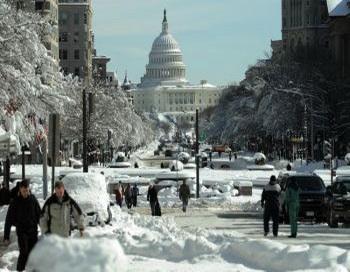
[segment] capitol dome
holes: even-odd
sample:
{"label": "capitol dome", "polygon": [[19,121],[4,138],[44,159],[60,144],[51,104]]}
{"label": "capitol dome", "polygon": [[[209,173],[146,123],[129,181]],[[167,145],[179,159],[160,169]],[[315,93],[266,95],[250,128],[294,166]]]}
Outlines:
{"label": "capitol dome", "polygon": [[166,16],[166,10],[164,10],[164,18],[162,24],[162,31],[158,37],[153,42],[151,51],[149,55],[149,62],[146,66],[146,73],[141,79],[141,86],[144,87],[162,85],[182,85],[187,83],[186,76],[186,71],[185,66],[183,62],[183,57],[182,52],[177,42],[174,37],[170,34],[168,28],[168,24]]}

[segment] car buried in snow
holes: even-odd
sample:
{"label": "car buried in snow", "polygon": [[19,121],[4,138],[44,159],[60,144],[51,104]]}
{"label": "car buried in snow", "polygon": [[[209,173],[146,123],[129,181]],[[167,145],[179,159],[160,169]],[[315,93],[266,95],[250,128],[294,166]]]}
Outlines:
{"label": "car buried in snow", "polygon": [[104,175],[95,173],[70,173],[65,176],[62,180],[64,184],[66,192],[78,203],[84,215],[85,221],[86,226],[90,226],[103,225],[110,223],[112,216],[110,208],[110,197],[107,191],[107,184]]}

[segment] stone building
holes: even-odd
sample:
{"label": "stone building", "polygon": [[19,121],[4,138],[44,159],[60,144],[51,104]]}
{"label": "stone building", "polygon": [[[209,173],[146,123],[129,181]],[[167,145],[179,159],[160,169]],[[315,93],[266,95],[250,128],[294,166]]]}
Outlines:
{"label": "stone building", "polygon": [[342,77],[347,77],[350,73],[350,2],[347,0],[328,0],[328,5],[330,21],[329,20],[330,32],[330,36],[332,47],[332,54],[338,70],[338,74]]}
{"label": "stone building", "polygon": [[182,122],[186,121],[190,122],[194,120],[196,108],[203,110],[211,106],[217,105],[223,89],[210,84],[206,80],[202,80],[199,85],[190,84],[186,78],[186,67],[183,61],[183,54],[177,42],[169,32],[168,22],[166,16],[166,11],[164,11],[164,16],[162,24],[162,31],[158,37],[154,40],[151,51],[149,55],[149,62],[146,66],[146,72],[137,88],[131,89],[133,103],[135,108],[149,112],[154,111],[160,112],[175,117],[178,121]]}
{"label": "stone building", "polygon": [[93,38],[92,25],[92,19],[93,13],[91,0],[59,0],[58,6],[59,10],[59,53],[60,65],[65,74],[72,74],[86,80],[90,81],[92,77]]}
{"label": "stone building", "polygon": [[40,14],[47,19],[50,24],[50,28],[46,34],[42,37],[42,41],[48,51],[48,54],[56,61],[56,65],[57,71],[59,66],[59,46],[58,39],[59,41],[58,34],[58,5],[57,0],[15,0],[13,2],[17,9],[24,9],[31,12],[36,12]]}
{"label": "stone building", "polygon": [[327,0],[282,0],[282,39],[284,52],[289,56],[301,58],[308,58],[329,55],[330,51],[329,28],[327,24],[328,19]]}

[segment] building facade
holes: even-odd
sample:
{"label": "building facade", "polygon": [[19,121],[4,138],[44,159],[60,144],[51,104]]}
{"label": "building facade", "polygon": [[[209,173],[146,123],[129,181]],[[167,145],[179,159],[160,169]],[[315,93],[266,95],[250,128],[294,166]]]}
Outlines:
{"label": "building facade", "polygon": [[330,21],[329,23],[330,27],[330,35],[332,47],[332,54],[338,70],[338,74],[342,77],[348,77],[350,74],[350,2],[347,0],[333,0],[328,2]]}
{"label": "building facade", "polygon": [[282,0],[282,32],[283,50],[287,55],[296,56],[303,58],[306,57],[306,58],[321,54],[322,55],[329,54],[330,50],[329,33],[329,28],[327,24],[328,19],[327,0]]}
{"label": "building facade", "polygon": [[58,70],[59,64],[59,48],[58,25],[58,0],[14,0],[13,4],[14,3],[17,9],[24,9],[31,12],[36,12],[40,14],[47,19],[50,24],[50,28],[46,30],[49,31],[42,36],[42,42],[47,49],[48,53],[55,61],[56,65],[56,69]]}
{"label": "building facade", "polygon": [[190,84],[186,78],[186,67],[183,61],[183,54],[177,42],[169,32],[168,22],[166,16],[166,11],[164,11],[164,17],[162,23],[162,31],[158,37],[154,40],[151,51],[149,55],[149,62],[146,66],[146,74],[141,78],[141,82],[137,88],[131,90],[133,103],[136,109],[144,110],[148,112],[155,111],[167,114],[173,116],[179,121],[193,121],[195,117],[195,113],[196,109],[203,110],[211,106],[217,105],[223,89],[210,84],[206,80],[202,80],[200,84],[196,85]]}
{"label": "building facade", "polygon": [[92,19],[93,13],[91,0],[59,0],[58,6],[59,12],[59,52],[60,66],[65,74],[72,74],[86,80],[90,81],[92,77],[93,38],[92,25]]}

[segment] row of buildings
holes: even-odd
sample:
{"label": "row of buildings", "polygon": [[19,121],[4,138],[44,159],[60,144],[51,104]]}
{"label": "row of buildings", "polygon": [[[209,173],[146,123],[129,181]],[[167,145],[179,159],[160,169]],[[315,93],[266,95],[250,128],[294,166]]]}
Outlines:
{"label": "row of buildings", "polygon": [[278,58],[288,56],[293,58],[306,59],[319,58],[328,59],[335,64],[338,70],[338,74],[344,77],[348,76],[350,72],[350,16],[350,0],[282,0],[282,40],[272,41],[271,44],[273,51],[273,58]]}
{"label": "row of buildings", "polygon": [[106,65],[111,59],[105,56],[97,56],[94,44],[94,34],[92,28],[93,10],[91,0],[13,0],[17,9],[24,9],[29,11],[36,12],[47,18],[51,26],[50,31],[43,38],[43,43],[46,47],[50,56],[57,62],[57,69],[61,69],[66,74],[71,74],[89,82],[92,78],[103,79],[111,78],[110,82],[115,83],[115,73],[111,72],[107,72]]}

